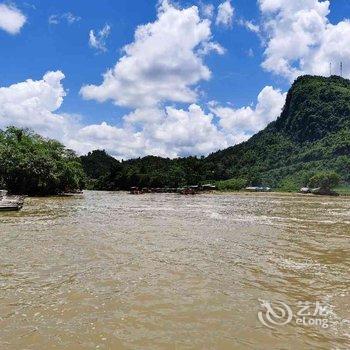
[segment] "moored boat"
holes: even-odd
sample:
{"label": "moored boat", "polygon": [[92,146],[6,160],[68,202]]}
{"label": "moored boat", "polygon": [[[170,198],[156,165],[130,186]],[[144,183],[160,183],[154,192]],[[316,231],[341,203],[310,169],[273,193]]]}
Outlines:
{"label": "moored boat", "polygon": [[0,211],[18,211],[22,209],[24,202],[24,197],[22,196],[9,196],[7,195],[7,191],[1,190],[0,193]]}

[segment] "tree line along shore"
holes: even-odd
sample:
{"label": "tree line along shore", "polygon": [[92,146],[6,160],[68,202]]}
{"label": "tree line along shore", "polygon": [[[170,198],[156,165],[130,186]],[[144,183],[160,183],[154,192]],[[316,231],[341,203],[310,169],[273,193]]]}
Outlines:
{"label": "tree line along shore", "polygon": [[[252,173],[246,178],[216,179],[211,176],[211,171],[206,170],[205,158],[188,157],[171,160],[152,156],[124,162],[119,162],[104,151],[94,151],[85,156],[79,157],[71,150],[67,149],[57,141],[46,139],[28,130],[9,127],[4,131],[0,131],[0,188],[8,190],[11,195],[45,196],[72,193],[78,193],[83,189],[112,191],[125,190],[135,194],[142,193],[172,193],[191,194],[208,191],[237,191],[246,190],[252,192],[266,192],[272,190],[263,184],[256,174]],[[311,193],[311,188],[318,188],[322,192],[317,194],[336,194],[331,190],[342,182],[341,194],[349,194],[347,185],[335,171],[323,171],[306,173],[301,185],[308,188],[306,193]],[[278,192],[298,192],[299,188],[292,186],[272,189]]]}

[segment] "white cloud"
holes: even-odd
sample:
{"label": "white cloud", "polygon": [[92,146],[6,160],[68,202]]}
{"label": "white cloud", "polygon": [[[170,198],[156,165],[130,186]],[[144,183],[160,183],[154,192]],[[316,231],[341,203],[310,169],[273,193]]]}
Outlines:
{"label": "white cloud", "polygon": [[95,34],[95,30],[90,30],[89,35],[89,43],[90,47],[102,52],[106,52],[107,50],[106,44],[106,40],[109,36],[111,31],[111,28],[107,23],[102,29]]}
{"label": "white cloud", "polygon": [[226,51],[219,43],[213,42],[205,42],[200,49],[199,49],[197,53],[200,55],[207,55],[211,52],[215,52],[220,55],[223,55]]}
{"label": "white cloud", "polygon": [[248,20],[246,20],[240,19],[238,22],[239,25],[243,26],[248,30],[254,33],[258,33],[260,32],[260,28],[259,25],[254,24],[252,21]]}
{"label": "white cloud", "polygon": [[147,130],[154,141],[162,146],[165,152],[174,156],[183,155],[203,154],[205,155],[215,150],[222,148],[226,148],[228,144],[224,133],[221,132],[213,122],[213,114],[206,114],[196,103],[189,106],[188,110],[178,109],[171,107],[167,107],[165,113],[165,118],[161,124]]}
{"label": "white cloud", "polygon": [[213,4],[207,4],[200,1],[200,6],[201,12],[203,16],[203,17],[211,19],[213,17],[215,8]]}
{"label": "white cloud", "polygon": [[163,111],[157,108],[139,108],[141,109],[137,109],[130,113],[124,116],[123,119],[127,124],[137,125],[139,124],[141,125],[145,123],[158,123],[162,120],[163,116]]}
{"label": "white cloud", "polygon": [[[332,62],[334,67],[339,65],[342,60],[344,64],[344,75],[350,78],[350,20],[344,20],[336,24],[330,23],[328,16],[330,12],[330,2],[315,0],[294,1],[284,0],[258,0],[263,15],[267,46],[265,52],[265,59],[262,65],[266,70],[285,77],[291,80],[302,74],[308,74],[329,75],[329,63]],[[339,69],[333,73],[339,74]]]}
{"label": "white cloud", "polygon": [[207,154],[220,148],[224,148],[228,146],[225,136],[212,122],[212,114],[207,115],[198,105],[191,105],[188,110],[177,109],[172,107],[168,107],[164,110],[158,110],[158,123],[149,123],[143,124],[140,131],[135,130],[131,125],[125,125],[122,127],[117,127],[102,123],[98,125],[91,125],[83,128],[75,135],[74,140],[69,144],[83,153],[92,149],[101,148],[105,149],[111,154],[117,158],[133,158],[151,154],[166,157],[174,157],[190,155],[198,155]]}
{"label": "white cloud", "polygon": [[92,99],[102,102],[111,99],[118,105],[137,108],[154,106],[167,101],[190,103],[196,102],[197,93],[193,87],[201,80],[208,80],[212,74],[209,69],[203,62],[203,54],[208,53],[208,49],[221,50],[216,43],[214,48],[211,43],[211,32],[210,28],[211,22],[207,19],[201,20],[197,6],[184,9],[177,9],[164,0],[158,8],[158,15],[155,22],[139,26],[135,33],[134,42],[124,47],[124,56],[120,58],[114,68],[105,72],[103,82],[100,86],[92,85],[84,86],[81,90],[82,96],[86,99]]}
{"label": "white cloud", "polygon": [[72,24],[81,20],[81,17],[77,16],[76,16],[70,12],[65,13],[60,15],[51,15],[48,20],[49,24],[53,25],[57,25],[58,24],[63,20],[67,22],[68,24]]}
{"label": "white cloud", "polygon": [[73,122],[73,118],[67,115],[61,115],[53,113],[61,106],[66,93],[60,81],[64,78],[63,72],[57,71],[45,74],[42,80],[35,81],[30,79],[7,87],[0,87],[0,129],[10,125],[31,128],[45,136],[62,139],[66,132],[71,129]]}
{"label": "white cloud", "polygon": [[135,158],[145,154],[145,145],[140,134],[135,132],[109,125],[105,121],[100,124],[90,125],[81,128],[75,133],[74,137],[70,138],[68,142],[68,146],[80,153],[83,154],[96,149],[104,149],[111,155],[119,159],[124,159]]}
{"label": "white cloud", "polygon": [[240,135],[246,135],[247,138],[266,127],[269,123],[277,119],[280,114],[285,102],[286,94],[267,85],[258,95],[257,103],[255,107],[250,106],[236,109],[231,107],[223,107],[214,103],[211,104],[211,111],[220,118],[219,124],[225,131]]}
{"label": "white cloud", "polygon": [[226,0],[225,2],[221,3],[218,7],[218,12],[216,20],[216,24],[218,25],[222,25],[228,27],[230,27],[232,24],[234,12],[234,9],[232,5],[230,0]]}
{"label": "white cloud", "polygon": [[18,34],[25,23],[26,22],[26,18],[24,14],[18,9],[14,6],[12,5],[0,4],[0,29],[1,29],[13,35]]}

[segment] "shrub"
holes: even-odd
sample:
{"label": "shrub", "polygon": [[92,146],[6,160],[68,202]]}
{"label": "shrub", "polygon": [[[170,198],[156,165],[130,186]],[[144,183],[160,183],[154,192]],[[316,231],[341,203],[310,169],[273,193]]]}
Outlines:
{"label": "shrub", "polygon": [[247,181],[247,180],[239,178],[235,178],[233,179],[226,180],[224,181],[220,181],[216,183],[218,190],[225,191],[238,191],[246,187],[248,182]]}
{"label": "shrub", "polygon": [[310,178],[309,182],[309,186],[314,188],[319,187],[323,189],[327,189],[328,190],[338,185],[340,181],[340,176],[336,173],[332,171],[330,172],[321,172],[316,174],[312,177]]}
{"label": "shrub", "polygon": [[298,184],[295,180],[296,179],[290,178],[289,177],[284,179],[279,183],[279,190],[285,192],[294,192],[298,190],[300,186]]}

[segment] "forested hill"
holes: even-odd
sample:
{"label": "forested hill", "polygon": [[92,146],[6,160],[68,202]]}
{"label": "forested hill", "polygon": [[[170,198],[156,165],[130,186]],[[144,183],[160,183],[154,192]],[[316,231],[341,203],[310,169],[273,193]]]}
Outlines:
{"label": "forested hill", "polygon": [[[246,142],[212,154],[205,158],[190,157],[172,160],[152,156],[119,163],[101,151],[93,152],[82,158],[83,165],[87,174],[92,180],[93,187],[104,189],[125,189],[131,186],[149,186],[153,187],[170,186],[178,186],[216,180],[239,179],[248,184],[256,185],[260,184],[282,188],[296,188],[306,184],[309,178],[319,171],[330,170],[337,171],[344,182],[350,182],[350,81],[337,76],[327,77],[303,76],[296,80],[288,93],[285,106],[279,118]],[[104,170],[96,176],[96,168]]]}

